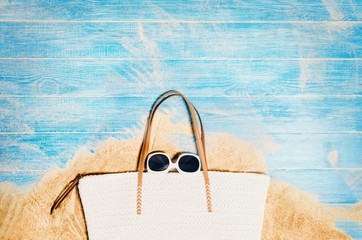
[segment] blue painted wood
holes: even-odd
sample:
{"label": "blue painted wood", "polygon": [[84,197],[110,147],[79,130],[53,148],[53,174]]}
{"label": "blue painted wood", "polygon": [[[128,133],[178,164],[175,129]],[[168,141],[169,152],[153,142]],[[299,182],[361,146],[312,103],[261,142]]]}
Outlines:
{"label": "blue painted wood", "polygon": [[27,171],[15,172],[17,171],[10,172],[6,171],[2,171],[1,173],[0,171],[0,181],[1,183],[6,182],[11,183],[24,188],[24,190],[29,190],[33,188],[38,180],[39,180],[44,173],[44,171]]}
{"label": "blue painted wood", "polygon": [[336,227],[337,227],[352,237],[353,239],[360,240],[362,239],[362,227],[360,223],[349,221],[340,221],[336,223]]}
{"label": "blue painted wood", "polygon": [[[205,126],[208,131],[224,131],[232,133],[251,133],[255,132],[278,133],[299,133],[308,132],[317,133],[341,131],[362,131],[361,120],[362,116],[360,106],[362,98],[358,96],[350,97],[286,97],[224,97],[190,98],[200,111],[205,122]],[[121,132],[139,122],[142,117],[146,117],[151,105],[156,97],[161,92],[157,92],[153,97],[51,97],[20,97],[0,98],[0,104],[3,114],[0,128],[0,132]],[[165,104],[165,108],[175,106],[182,109],[183,103],[174,99]]]}
{"label": "blue painted wood", "polygon": [[[362,197],[361,175],[361,85],[360,80],[362,36],[361,31],[361,1],[337,0],[314,1],[310,0],[213,1],[129,0],[90,1],[85,4],[80,0],[58,1],[44,1],[19,0],[0,2],[0,181],[11,181],[21,185],[35,183],[45,169],[55,165],[63,166],[80,145],[91,146],[109,136],[123,137],[125,129],[142,123],[156,95],[171,88],[180,90],[190,97],[202,113],[207,132],[215,131],[228,132],[251,141],[264,151],[272,177],[279,177],[319,196],[322,202],[348,204],[358,202]],[[267,133],[284,147],[273,154],[261,139]],[[337,225],[354,237],[360,236],[362,229],[347,223]],[[327,159],[332,150],[339,155],[333,162]]]}
{"label": "blue painted wood", "polygon": [[[294,133],[292,134],[272,134],[268,136],[274,137],[274,142],[271,140],[265,141],[265,135],[260,136],[253,134],[249,135],[243,134],[238,135],[237,137],[248,140],[258,148],[262,150],[267,162],[267,166],[271,169],[319,169],[360,168],[362,152],[361,146],[362,136],[359,134],[308,134]],[[130,137],[130,134],[94,133],[39,133],[35,134],[10,134],[0,135],[0,169],[9,171],[14,170],[45,170],[56,165],[60,167],[64,167],[68,160],[72,158],[76,151],[81,147],[85,147],[91,150],[95,148],[100,141],[113,137],[119,139],[124,139]],[[335,163],[327,158],[333,151],[337,151],[337,155]],[[176,139],[172,139],[174,142],[179,144],[181,149],[185,150],[185,146],[181,145]],[[281,145],[280,151],[272,152],[278,149],[274,144]],[[208,132],[207,137],[213,133]]]}
{"label": "blue painted wood", "polygon": [[297,95],[302,94],[325,95],[353,95],[362,93],[362,84],[360,80],[362,61],[342,60],[298,60],[293,61],[279,60],[242,61],[238,60],[228,61],[192,60],[185,61],[179,60],[163,60],[159,61],[145,60],[126,60],[122,61],[112,60],[75,60],[13,59],[11,60],[0,60],[0,95],[43,96],[41,95],[82,96],[153,96],[155,92],[165,91],[171,89],[177,89],[191,96],[216,97],[226,96],[273,95]]}
{"label": "blue painted wood", "polygon": [[293,134],[271,134],[270,136],[274,137],[275,144],[281,144],[281,149],[275,153],[272,151],[276,147],[263,147],[263,142],[261,137],[254,137],[261,148],[264,149],[263,153],[266,158],[268,167],[271,168],[311,168],[361,168],[362,146],[362,138],[361,134],[353,134],[349,133],[345,134],[334,133],[326,134],[315,133],[309,134],[297,133]]}
{"label": "blue painted wood", "polygon": [[65,167],[67,162],[73,157],[77,150],[84,147],[92,152],[100,141],[113,137],[119,139],[129,138],[128,134],[77,134],[73,134],[49,133],[47,134],[10,134],[0,135],[0,169],[8,171],[27,170],[45,170],[54,166]]}
{"label": "blue painted wood", "polygon": [[128,0],[88,1],[87,4],[80,0],[54,2],[42,0],[39,1],[20,0],[16,1],[6,1],[0,5],[0,19],[10,19],[19,20],[26,19],[35,20],[39,19],[58,20],[130,20],[134,21],[141,20],[181,20],[208,21],[251,21],[255,20],[259,21],[318,20],[361,20],[361,3],[357,1],[339,0],[335,1],[327,0],[322,1],[304,0],[284,0],[272,1],[268,0],[254,1],[250,0],[244,1],[223,0],[223,1],[214,0],[210,1],[190,0],[175,1],[169,0],[150,0],[146,1],[138,0]]}
{"label": "blue painted wood", "polygon": [[351,189],[345,182],[345,177],[352,175],[362,175],[362,170],[330,170],[309,169],[305,170],[273,170],[268,173],[275,179],[281,179],[290,183],[297,186],[304,191],[310,192],[322,202],[328,203],[347,204],[356,203],[362,199],[362,188]]}
{"label": "blue painted wood", "polygon": [[235,59],[246,58],[250,59],[287,58],[357,58],[361,56],[362,28],[362,23],[351,23],[339,25],[335,23],[200,23],[181,23],[176,25],[172,23],[145,23],[125,22],[107,23],[72,22],[68,23],[8,22],[0,22],[0,32],[4,33],[0,41],[0,58],[134,58],[171,59],[175,60],[186,59],[221,59],[230,58]]}

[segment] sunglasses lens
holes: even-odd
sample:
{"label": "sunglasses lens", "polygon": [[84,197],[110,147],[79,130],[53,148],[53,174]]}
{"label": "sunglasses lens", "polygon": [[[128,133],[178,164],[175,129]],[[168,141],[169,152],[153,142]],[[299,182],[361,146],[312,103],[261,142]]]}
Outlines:
{"label": "sunglasses lens", "polygon": [[185,172],[194,172],[198,171],[198,170],[200,166],[200,161],[195,156],[189,155],[185,155],[180,158],[178,163],[181,170]]}
{"label": "sunglasses lens", "polygon": [[162,171],[166,170],[169,166],[169,160],[167,156],[160,154],[156,154],[149,158],[148,162],[149,168],[150,170],[155,171]]}

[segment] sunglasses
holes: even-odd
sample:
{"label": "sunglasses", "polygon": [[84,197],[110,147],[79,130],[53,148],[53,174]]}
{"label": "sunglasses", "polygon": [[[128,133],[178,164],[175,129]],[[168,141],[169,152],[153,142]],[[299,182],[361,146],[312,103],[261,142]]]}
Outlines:
{"label": "sunglasses", "polygon": [[147,172],[162,173],[168,173],[171,169],[176,168],[178,172],[183,173],[194,173],[200,171],[201,167],[201,161],[198,155],[191,153],[182,153],[178,155],[175,163],[171,161],[168,155],[163,152],[158,151],[149,154],[146,160],[146,164]]}

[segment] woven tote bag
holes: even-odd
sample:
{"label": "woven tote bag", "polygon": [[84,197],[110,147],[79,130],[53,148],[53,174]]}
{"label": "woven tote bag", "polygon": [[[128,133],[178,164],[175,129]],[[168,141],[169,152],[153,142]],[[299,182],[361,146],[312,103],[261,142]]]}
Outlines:
{"label": "woven tote bag", "polygon": [[[189,100],[177,91],[169,91],[160,96],[153,105],[147,123],[144,137],[139,156],[137,172],[109,173],[99,173],[80,175],[70,183],[58,197],[52,206],[51,213],[58,207],[60,203],[75,186],[77,186],[82,204],[87,230],[89,240],[103,239],[229,239],[260,239],[263,221],[266,197],[270,179],[267,175],[260,173],[251,173],[208,171],[205,148],[205,138],[203,125],[199,113]],[[154,115],[159,106],[166,100],[175,96],[181,97],[184,101],[189,113],[195,137],[198,154],[201,160],[202,170],[191,174],[181,174],[177,172],[159,173],[144,172],[146,159],[149,152],[151,129]],[[200,118],[200,126],[199,126],[196,115]]]}

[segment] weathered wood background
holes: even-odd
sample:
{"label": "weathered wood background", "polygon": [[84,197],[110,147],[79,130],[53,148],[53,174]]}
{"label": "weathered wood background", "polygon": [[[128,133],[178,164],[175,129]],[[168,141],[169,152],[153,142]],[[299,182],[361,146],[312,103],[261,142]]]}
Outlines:
{"label": "weathered wood background", "polygon": [[[155,98],[164,91],[174,89],[181,91],[192,100],[201,112],[208,132],[217,131],[228,132],[254,143],[264,150],[271,176],[284,179],[317,196],[322,202],[349,207],[362,199],[362,125],[361,102],[362,86],[360,80],[362,61],[362,2],[358,0],[260,0],[207,0],[176,1],[146,0],[68,1],[0,0],[0,181],[10,181],[20,185],[34,184],[45,170],[55,165],[63,167],[80,146],[92,147],[98,142],[111,136],[125,138],[129,129],[141,124]],[[340,222],[338,226],[355,238],[362,238],[362,226],[349,222]]]}

